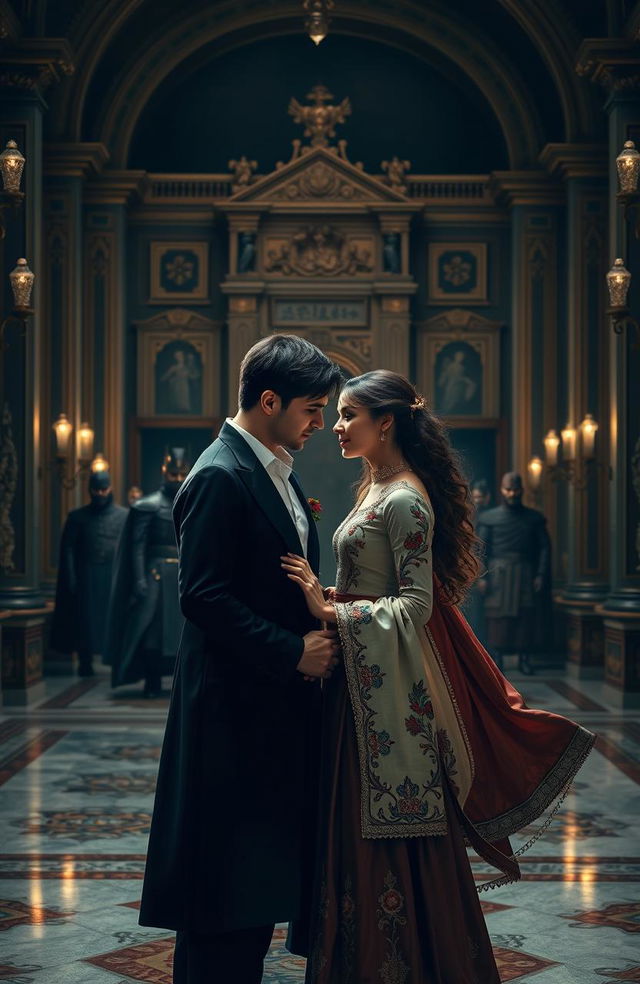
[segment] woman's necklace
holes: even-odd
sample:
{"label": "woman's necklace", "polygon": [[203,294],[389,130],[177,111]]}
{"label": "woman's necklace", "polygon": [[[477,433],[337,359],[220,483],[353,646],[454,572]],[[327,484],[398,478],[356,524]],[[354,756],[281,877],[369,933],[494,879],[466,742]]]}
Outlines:
{"label": "woman's necklace", "polygon": [[377,483],[403,471],[413,471],[404,461],[402,463],[395,465],[384,465],[376,469],[370,468],[370,474],[372,483]]}

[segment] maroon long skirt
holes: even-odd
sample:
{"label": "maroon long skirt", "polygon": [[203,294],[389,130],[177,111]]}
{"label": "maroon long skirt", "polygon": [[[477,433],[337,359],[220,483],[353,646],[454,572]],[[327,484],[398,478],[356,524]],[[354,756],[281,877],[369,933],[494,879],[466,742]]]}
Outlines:
{"label": "maroon long skirt", "polygon": [[326,687],[323,760],[321,783],[319,854],[313,904],[306,984],[499,984],[500,980],[451,794],[445,788],[449,833],[441,837],[363,839],[360,830],[360,780],[355,731],[344,674],[340,668]]}

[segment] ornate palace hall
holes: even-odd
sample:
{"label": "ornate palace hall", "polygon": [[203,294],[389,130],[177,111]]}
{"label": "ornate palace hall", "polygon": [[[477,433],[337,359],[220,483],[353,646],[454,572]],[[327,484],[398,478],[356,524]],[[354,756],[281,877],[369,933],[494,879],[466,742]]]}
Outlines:
{"label": "ornate palace hall", "polygon": [[[469,984],[423,968],[443,955],[476,968],[493,961],[464,852],[463,830],[499,845],[520,819],[521,881],[479,895],[501,980],[550,984],[640,982],[640,0],[59,0],[0,0],[0,982],[17,984],[172,984],[173,932],[139,925],[145,861],[176,652],[183,639],[175,687],[197,665],[198,737],[212,725],[209,758],[198,741],[184,741],[194,759],[163,755],[178,771],[159,794],[176,823],[151,843],[149,871],[172,835],[178,847],[149,892],[169,907],[156,921],[181,928],[175,977],[191,973],[202,939],[260,930],[305,911],[308,860],[302,809],[310,813],[330,756],[312,759],[318,734],[303,659],[320,626],[338,622],[323,680],[349,671],[349,723],[352,808],[326,829],[326,843],[357,830],[355,860],[374,878],[363,844],[440,839],[404,931],[420,953],[412,968],[368,946],[393,944],[386,880],[351,918],[348,871],[330,905],[320,889],[311,905],[335,918],[334,937],[318,930],[313,984],[390,984]],[[485,648],[454,646],[447,671],[439,649],[414,647],[408,660],[384,639],[366,665],[345,640],[340,612],[353,605],[350,644],[381,628],[366,605],[400,605],[415,573],[429,571],[429,612],[416,629],[423,643],[437,608],[459,598],[449,568],[471,589],[463,611]],[[206,494],[185,518],[219,522],[222,533],[192,536],[203,556],[204,627],[186,609],[181,510],[201,471],[225,425],[242,480],[259,476],[251,497]],[[593,736],[544,752],[541,730],[555,726],[535,708],[565,716],[598,735],[595,747],[548,828],[528,824],[562,790]],[[254,350],[290,352],[286,370],[238,415],[266,430],[236,427],[240,368]],[[439,509],[413,502],[393,553],[385,482],[407,469]],[[285,949],[287,926],[278,924],[265,966],[264,984],[304,984],[306,962]],[[260,554],[261,542],[306,552],[311,578],[297,583],[323,599],[305,606],[281,556]],[[374,588],[355,596],[365,523],[379,523]],[[513,715],[513,748],[475,676],[478,665]],[[358,716],[356,687],[400,721],[398,731]],[[384,368],[403,398],[357,403]],[[381,482],[380,500],[357,500],[365,518],[345,523],[364,460],[363,496]],[[256,616],[279,639],[269,657],[248,639]],[[422,788],[390,773],[410,743]],[[308,353],[326,388],[294,392]],[[287,647],[304,653],[280,688],[260,689],[284,665]],[[407,699],[421,720],[397,712],[408,691],[388,672],[417,666]],[[298,445],[282,422],[313,397]],[[338,440],[332,426],[369,436],[371,453]],[[335,572],[342,528],[351,564],[346,588]],[[493,869],[469,849],[474,881],[489,881]],[[233,590],[210,574],[214,564],[235,564]],[[529,705],[523,710],[494,669],[500,665]],[[352,804],[369,789],[372,826]],[[198,792],[198,810],[163,791]],[[472,695],[466,706],[451,682],[457,672]],[[335,393],[355,395],[350,419]],[[380,796],[403,806],[385,818]],[[223,929],[196,925],[222,912]],[[512,801],[502,784],[527,790]]]}

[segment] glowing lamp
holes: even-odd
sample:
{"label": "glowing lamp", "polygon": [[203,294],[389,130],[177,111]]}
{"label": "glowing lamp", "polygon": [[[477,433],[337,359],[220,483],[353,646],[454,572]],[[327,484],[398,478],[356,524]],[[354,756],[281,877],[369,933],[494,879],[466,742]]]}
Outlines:
{"label": "glowing lamp", "polygon": [[625,194],[636,193],[638,185],[638,180],[640,173],[640,154],[636,149],[633,141],[629,140],[625,142],[623,150],[616,159],[616,163],[618,178],[620,192]]}
{"label": "glowing lamp", "polygon": [[20,153],[14,140],[9,140],[5,149],[0,155],[0,171],[2,175],[3,187],[4,191],[12,194],[19,193],[22,173],[24,168],[25,160],[24,156]]}
{"label": "glowing lamp", "polygon": [[591,414],[586,414],[580,426],[583,457],[588,458],[592,458],[595,453],[595,437],[599,426]]}
{"label": "glowing lamp", "polygon": [[537,490],[540,484],[543,468],[543,462],[539,457],[535,456],[530,459],[527,467],[531,488]]}
{"label": "glowing lamp", "polygon": [[555,430],[549,430],[544,439],[546,463],[550,466],[554,466],[557,464],[558,456],[558,451],[560,443],[560,439]]}
{"label": "glowing lamp", "polygon": [[91,460],[93,456],[94,430],[85,421],[78,430],[78,457],[80,461],[87,462]]}
{"label": "glowing lamp", "polygon": [[91,464],[91,472],[94,473],[104,472],[109,470],[109,464],[107,460],[103,456],[102,452],[98,452],[93,460]]}
{"label": "glowing lamp", "polygon": [[609,293],[610,303],[612,308],[618,307],[622,308],[626,307],[628,290],[631,282],[631,275],[624,265],[623,259],[617,257],[612,267],[606,276],[607,285]]}
{"label": "glowing lamp", "polygon": [[70,437],[73,429],[72,425],[69,421],[64,413],[61,413],[53,425],[53,429],[56,437],[57,451],[58,458],[66,458],[68,453]]}

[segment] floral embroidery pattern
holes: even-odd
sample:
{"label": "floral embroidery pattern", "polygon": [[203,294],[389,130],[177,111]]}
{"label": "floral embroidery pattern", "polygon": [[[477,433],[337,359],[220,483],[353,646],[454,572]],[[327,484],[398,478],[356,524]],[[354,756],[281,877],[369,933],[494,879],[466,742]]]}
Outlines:
{"label": "floral embroidery pattern", "polygon": [[393,817],[404,818],[410,816],[416,816],[423,819],[427,818],[429,810],[428,804],[421,799],[420,794],[420,788],[417,784],[412,782],[407,775],[402,783],[395,788],[399,798],[390,810]]}
{"label": "floral embroidery pattern", "polygon": [[441,761],[453,791],[457,798],[460,794],[460,790],[454,778],[458,773],[456,766],[456,758],[450,736],[445,729],[438,729],[436,735]]}
{"label": "floral embroidery pattern", "polygon": [[[374,623],[374,601],[354,600],[336,606],[357,737],[361,774],[361,814],[363,835],[369,837],[420,836],[447,832],[442,793],[442,771],[434,724],[434,709],[423,679],[412,682],[407,697],[406,712],[398,721],[404,721],[404,733],[396,734],[390,726],[396,723],[397,715],[388,716],[384,694],[388,671],[392,682],[396,680],[397,641],[389,635],[388,665],[370,660],[369,640],[379,640],[378,623]],[[371,508],[358,510],[346,519],[336,535],[335,545],[339,563],[337,591],[347,594],[357,586],[364,591],[364,564],[360,563],[362,552],[375,549],[384,537],[388,545],[388,529],[381,521],[380,510],[376,508],[383,496]],[[407,526],[394,535],[392,549],[395,559],[389,574],[400,590],[413,587],[418,568],[429,561],[429,536],[430,520],[428,509],[419,496],[412,493],[398,503]],[[383,605],[380,612],[379,631],[390,628]],[[414,739],[418,739],[415,748],[422,763],[410,749]],[[367,574],[375,555],[372,551],[371,559],[367,558]]]}
{"label": "floral embroidery pattern", "polygon": [[426,561],[426,554],[428,547],[428,537],[429,523],[427,515],[416,499],[410,508],[411,515],[415,518],[417,529],[407,533],[403,545],[407,553],[401,556],[398,565],[398,581],[400,588],[413,586],[414,582],[412,575],[412,570],[418,567],[422,562]]}
{"label": "floral embroidery pattern", "polygon": [[365,529],[363,525],[359,524],[355,524],[347,529],[347,537],[349,538],[344,546],[346,554],[346,558],[349,565],[346,574],[344,591],[347,592],[351,588],[357,587],[359,579],[361,575],[361,571],[356,562],[360,550],[364,549],[365,545]]}
{"label": "floral embroidery pattern", "polygon": [[391,751],[391,745],[394,744],[389,734],[385,729],[378,732],[372,731],[368,737],[368,742],[371,754],[371,763],[373,767],[377,767],[379,763],[377,761],[380,756],[389,755]]}
{"label": "floral embroidery pattern", "polygon": [[384,880],[385,891],[377,898],[379,904],[377,910],[379,930],[388,932],[386,939],[388,946],[384,961],[378,972],[384,984],[405,984],[411,969],[404,960],[400,946],[400,927],[405,926],[407,922],[406,916],[402,914],[405,902],[404,897],[397,888],[397,878],[389,871]]}
{"label": "floral embroidery pattern", "polygon": [[379,665],[375,664],[371,665],[363,664],[359,670],[359,676],[361,685],[363,690],[378,689],[382,686],[384,674],[380,669]]}

